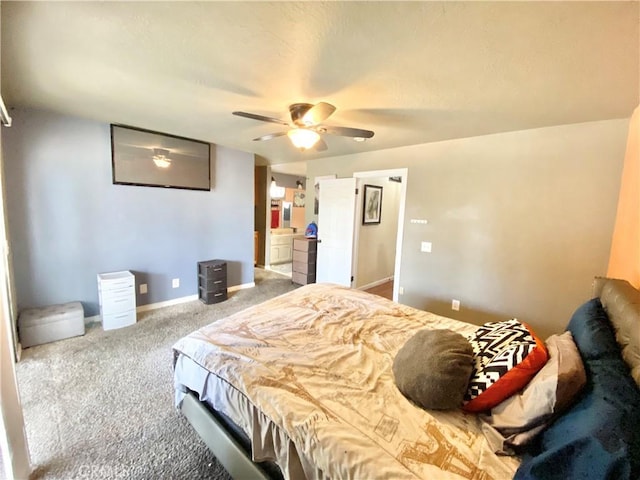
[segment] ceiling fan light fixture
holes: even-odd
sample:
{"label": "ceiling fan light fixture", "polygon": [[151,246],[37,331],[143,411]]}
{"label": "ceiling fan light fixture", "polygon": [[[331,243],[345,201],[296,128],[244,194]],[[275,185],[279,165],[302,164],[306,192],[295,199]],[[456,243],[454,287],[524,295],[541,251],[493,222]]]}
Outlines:
{"label": "ceiling fan light fixture", "polygon": [[171,165],[171,160],[168,156],[170,152],[168,150],[159,148],[153,148],[154,154],[152,158],[156,166],[160,168],[167,168]]}
{"label": "ceiling fan light fixture", "polygon": [[319,152],[325,151],[328,147],[321,135],[328,134],[351,138],[358,142],[362,142],[374,136],[373,131],[350,127],[332,125],[328,126],[321,124],[335,112],[336,107],[326,102],[319,102],[314,105],[309,103],[296,103],[289,105],[290,122],[249,112],[236,111],[232,112],[234,115],[264,122],[277,123],[290,127],[289,130],[276,132],[252,139],[256,141],[264,141],[287,135],[294,146],[299,150],[304,151],[312,148]]}
{"label": "ceiling fan light fixture", "polygon": [[312,148],[317,142],[320,138],[320,135],[315,131],[303,128],[295,128],[288,131],[287,134],[290,139],[295,147],[300,149],[305,150]]}

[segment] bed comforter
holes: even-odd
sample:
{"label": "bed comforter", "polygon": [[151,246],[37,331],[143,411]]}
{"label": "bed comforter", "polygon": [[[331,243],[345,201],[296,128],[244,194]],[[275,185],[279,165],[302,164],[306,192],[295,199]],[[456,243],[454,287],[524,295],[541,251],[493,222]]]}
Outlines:
{"label": "bed comforter", "polygon": [[[306,478],[357,479],[389,478],[398,479],[457,479],[500,480],[512,477],[519,464],[516,458],[496,456],[484,438],[478,418],[460,411],[427,411],[418,407],[401,394],[394,383],[392,365],[395,354],[410,337],[421,329],[449,329],[467,336],[477,328],[471,325],[398,304],[364,292],[326,284],[310,284],[204,327],[181,339],[174,346],[175,355],[187,357],[216,376],[216,380],[228,385],[282,432],[299,455]],[[260,428],[258,420],[247,419],[243,424],[246,430]],[[291,476],[284,467],[285,478]],[[247,432],[250,439],[256,432]]]}

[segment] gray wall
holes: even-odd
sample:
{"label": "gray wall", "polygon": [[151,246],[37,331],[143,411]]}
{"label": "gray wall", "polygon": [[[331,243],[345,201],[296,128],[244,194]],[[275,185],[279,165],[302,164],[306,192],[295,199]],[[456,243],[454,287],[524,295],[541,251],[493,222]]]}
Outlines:
{"label": "gray wall", "polygon": [[297,184],[296,181],[301,181],[303,185],[301,186],[304,190],[306,187],[306,177],[300,177],[295,175],[278,173],[272,171],[271,176],[275,179],[276,183],[279,187],[293,188],[297,188]]}
{"label": "gray wall", "polygon": [[[514,132],[365,153],[308,162],[308,178],[330,174],[348,178],[353,172],[408,167],[408,179],[400,278],[396,279],[405,291],[398,301],[418,308],[478,324],[513,317],[529,323],[544,336],[564,329],[571,314],[579,304],[590,297],[590,287],[594,275],[604,275],[606,271],[628,129],[628,120],[606,121]],[[420,253],[420,244],[423,240],[433,242],[433,253]],[[461,300],[461,311],[455,312],[450,309],[453,298]],[[428,224],[410,224],[412,218],[428,220]],[[308,222],[313,218],[312,207],[306,210]]]}
{"label": "gray wall", "polygon": [[398,219],[400,203],[400,183],[389,181],[388,177],[369,177],[365,178],[358,178],[357,185],[360,192],[364,192],[364,185],[375,185],[383,187],[382,196],[382,208],[380,220],[380,224],[362,225],[362,205],[363,201],[361,195],[356,216],[356,228],[358,247],[357,275],[353,284],[354,288],[360,288],[394,276],[396,251],[396,244],[398,232]]}
{"label": "gray wall", "polygon": [[[108,124],[33,110],[13,110],[13,127],[3,131],[3,148],[6,176],[7,205],[18,305],[22,308],[74,301],[82,301],[87,317],[98,313],[96,273],[130,269],[135,274],[138,306],[197,294],[196,265],[198,261],[220,258],[228,261],[228,282],[230,286],[253,282],[253,193],[254,155],[211,145],[212,191],[199,191],[118,185],[112,184],[110,133]],[[138,293],[139,283],[147,283],[149,291],[143,295]],[[180,278],[180,288],[172,289],[172,278]]]}

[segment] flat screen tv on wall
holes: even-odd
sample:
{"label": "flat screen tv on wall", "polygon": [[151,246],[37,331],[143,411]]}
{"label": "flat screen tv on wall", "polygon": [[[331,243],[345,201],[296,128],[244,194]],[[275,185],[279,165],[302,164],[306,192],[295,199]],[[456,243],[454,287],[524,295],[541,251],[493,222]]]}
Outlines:
{"label": "flat screen tv on wall", "polygon": [[111,124],[111,131],[113,184],[145,186],[199,190],[210,190],[210,143],[121,125]]}

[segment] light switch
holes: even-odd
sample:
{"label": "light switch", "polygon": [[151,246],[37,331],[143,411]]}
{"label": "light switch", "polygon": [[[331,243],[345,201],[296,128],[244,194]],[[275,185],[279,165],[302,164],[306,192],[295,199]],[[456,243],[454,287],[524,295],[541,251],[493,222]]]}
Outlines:
{"label": "light switch", "polygon": [[422,242],[421,243],[421,252],[425,252],[430,253],[432,250],[432,244],[433,243],[424,241]]}
{"label": "light switch", "polygon": [[140,284],[139,288],[140,294],[146,294],[148,292],[147,285],[148,284]]}

